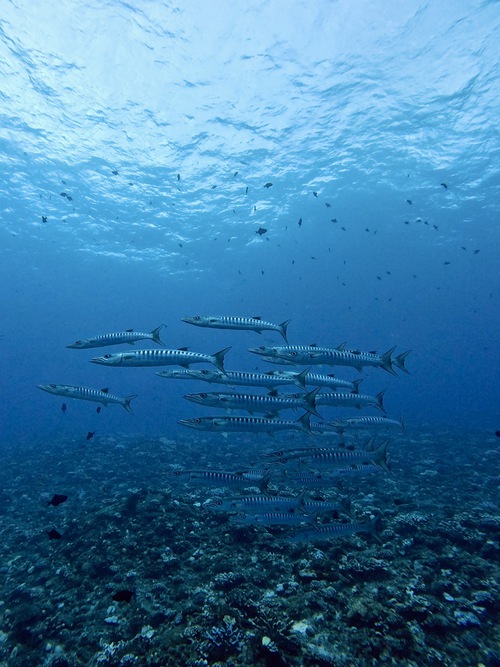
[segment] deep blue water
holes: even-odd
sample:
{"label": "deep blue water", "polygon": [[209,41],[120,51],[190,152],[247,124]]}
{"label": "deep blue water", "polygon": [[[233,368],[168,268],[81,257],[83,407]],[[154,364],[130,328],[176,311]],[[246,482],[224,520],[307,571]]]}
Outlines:
{"label": "deep blue water", "polygon": [[[90,366],[87,352],[64,349],[74,339],[132,327],[148,331],[163,322],[166,345],[209,352],[233,344],[227,365],[230,369],[253,369],[256,361],[245,353],[248,346],[277,341],[275,336],[196,330],[179,321],[188,314],[260,315],[276,323],[291,317],[290,343],[336,346],[344,340],[352,348],[413,350],[407,364],[412,374],[395,380],[381,371],[370,373],[364,390],[387,388],[387,412],[410,423],[498,428],[499,271],[498,266],[499,135],[498,2],[351,3],[343,2],[288,3],[285,12],[280,2],[177,4],[168,2],[58,3],[57,11],[50,3],[6,2],[0,21],[0,147],[2,362],[2,438],[24,439],[94,426],[104,432],[173,433],[177,417],[191,414],[192,408],[182,402],[180,385],[159,380],[147,369],[127,371]],[[92,405],[74,405],[62,416],[58,400],[36,390],[36,384],[49,382],[108,387],[118,394],[139,393],[133,419],[117,408],[105,410],[96,426]]]}

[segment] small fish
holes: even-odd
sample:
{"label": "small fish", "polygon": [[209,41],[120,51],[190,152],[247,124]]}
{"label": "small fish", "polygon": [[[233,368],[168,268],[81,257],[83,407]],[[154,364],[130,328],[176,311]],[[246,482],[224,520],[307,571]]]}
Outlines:
{"label": "small fish", "polygon": [[133,395],[122,397],[108,393],[108,388],[99,390],[77,386],[60,384],[47,384],[45,385],[37,385],[37,387],[49,393],[75,399],[92,401],[101,403],[106,406],[110,403],[122,405],[127,411],[133,414],[130,403],[137,395]]}
{"label": "small fish", "polygon": [[274,324],[268,321],[262,320],[260,316],[249,317],[227,316],[198,316],[188,316],[181,318],[183,322],[197,326],[211,328],[233,330],[249,330],[260,334],[264,331],[277,331],[287,340],[286,332],[290,320],[286,320],[279,324]]}
{"label": "small fish", "polygon": [[98,414],[100,413],[102,409],[101,406],[98,406],[96,409],[96,413]]}
{"label": "small fish", "polygon": [[248,194],[248,189],[249,191],[248,185],[245,190],[245,194]]}
{"label": "small fish", "polygon": [[318,197],[318,193],[315,191],[313,191],[313,195],[316,199]]}
{"label": "small fish", "polygon": [[412,205],[413,204],[412,200],[408,199],[406,200],[409,205]]}
{"label": "small fish", "polygon": [[273,183],[269,182],[267,182],[264,186],[265,188],[269,188],[272,187]]}
{"label": "small fish", "polygon": [[331,208],[331,204],[327,202],[325,202],[325,206],[328,208]]}
{"label": "small fish", "polygon": [[134,367],[142,367],[172,365],[179,365],[188,368],[190,364],[199,363],[211,363],[224,373],[223,363],[225,355],[230,350],[230,346],[211,355],[197,352],[190,352],[187,348],[173,349],[146,349],[123,353],[107,354],[100,357],[95,357],[91,359],[91,363],[113,366]]}
{"label": "small fish", "polygon": [[181,177],[179,173],[177,175],[177,181],[180,181],[181,179]]}
{"label": "small fish", "polygon": [[67,407],[66,403],[62,403],[61,408],[62,412],[65,413],[67,409]]}
{"label": "small fish", "polygon": [[55,529],[51,529],[51,530],[47,532],[47,534],[50,540],[57,539],[61,539],[62,535]]}
{"label": "small fish", "polygon": [[259,235],[263,235],[263,234],[267,233],[268,230],[264,228],[260,227],[259,228],[255,233]]}
{"label": "small fish", "polygon": [[94,337],[77,340],[75,343],[65,346],[71,349],[87,349],[122,344],[126,343],[132,345],[137,341],[147,339],[151,340],[160,345],[164,345],[159,336],[160,331],[164,325],[162,324],[154,329],[149,333],[145,333],[135,332],[131,329],[121,332],[101,335]]}
{"label": "small fish", "polygon": [[57,506],[65,502],[68,498],[68,496],[63,494],[54,494],[54,495],[51,500],[47,503],[48,505]]}
{"label": "small fish", "polygon": [[112,597],[113,600],[119,602],[125,602],[130,603],[131,600],[134,594],[134,592],[126,589],[121,589],[123,590],[118,590]]}
{"label": "small fish", "polygon": [[87,441],[91,440],[94,437],[95,433],[96,432],[90,432],[90,430],[87,434],[86,439]]}
{"label": "small fish", "polygon": [[42,221],[42,223],[47,223],[47,216],[42,215],[41,217]]}
{"label": "small fish", "polygon": [[298,222],[298,226],[301,227],[302,225],[302,218],[300,218]]}
{"label": "small fish", "polygon": [[444,183],[439,184],[445,189],[448,189],[448,185],[447,184],[443,182]]}
{"label": "small fish", "polygon": [[112,175],[118,175],[119,171],[118,173],[118,170],[115,169],[111,171]]}

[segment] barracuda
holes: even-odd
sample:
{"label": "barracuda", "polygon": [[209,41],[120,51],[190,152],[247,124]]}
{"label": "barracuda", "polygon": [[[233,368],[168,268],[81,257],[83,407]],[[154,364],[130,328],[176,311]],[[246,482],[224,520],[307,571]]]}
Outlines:
{"label": "barracuda", "polygon": [[230,346],[212,355],[188,351],[186,348],[176,349],[147,349],[121,353],[109,354],[99,357],[92,358],[90,361],[97,364],[128,367],[146,367],[168,365],[179,365],[186,367],[194,363],[211,363],[217,367],[221,372],[224,372],[223,362],[225,355],[230,349]]}
{"label": "barracuda", "polygon": [[149,339],[163,346],[164,344],[159,337],[159,333],[164,325],[162,324],[148,333],[134,332],[132,329],[122,332],[106,334],[90,338],[81,339],[72,344],[66,346],[67,348],[76,349],[85,349],[101,347],[127,343],[132,345],[139,340]]}
{"label": "barracuda", "polygon": [[283,537],[289,542],[297,543],[331,539],[348,536],[359,533],[367,533],[381,543],[381,539],[379,535],[378,524],[380,517],[376,516],[371,521],[364,523],[336,523],[322,524],[313,530],[309,529],[299,530]]}
{"label": "barracuda", "polygon": [[361,372],[364,366],[380,367],[393,375],[397,375],[392,366],[393,363],[406,372],[408,372],[403,364],[410,350],[400,355],[394,360],[390,357],[395,350],[395,346],[382,355],[372,353],[346,349],[342,346],[331,348],[312,346],[278,346],[272,347],[262,346],[258,348],[250,348],[249,352],[265,357],[279,359],[298,365],[319,365],[346,366],[353,367]]}
{"label": "barracuda", "polygon": [[235,330],[246,330],[253,331],[260,334],[264,331],[278,331],[287,343],[287,338],[286,331],[290,320],[287,320],[278,325],[263,320],[259,317],[243,317],[221,316],[188,316],[180,319],[184,322],[197,326],[211,328]]}
{"label": "barracuda", "polygon": [[279,525],[286,525],[297,526],[305,523],[314,526],[316,525],[316,515],[310,516],[289,511],[290,512],[274,512],[256,513],[244,515],[231,516],[231,522],[241,525],[262,525],[266,526]]}
{"label": "barracuda", "polygon": [[358,393],[360,383],[364,380],[360,379],[353,381],[348,381],[337,378],[332,374],[327,375],[312,373],[308,370],[299,374],[292,371],[278,370],[276,371],[269,371],[269,374],[281,378],[288,378],[292,379],[295,376],[305,374],[305,384],[313,385],[319,387],[325,387],[333,389],[345,389],[350,391],[353,393]]}
{"label": "barracuda", "polygon": [[231,498],[229,499],[214,499],[206,502],[204,506],[211,510],[227,512],[265,513],[275,511],[283,511],[292,512],[301,508],[303,504],[303,495],[294,497],[274,496],[266,496],[262,495]]}
{"label": "barracuda", "polygon": [[266,373],[257,373],[241,371],[232,371],[228,370],[223,372],[206,369],[200,370],[190,370],[185,371],[175,370],[168,370],[155,373],[160,377],[178,379],[198,379],[210,383],[219,384],[223,384],[227,386],[248,386],[274,388],[294,384],[299,386],[305,388],[304,378],[307,371],[300,373],[293,373],[294,378],[281,378],[272,374],[272,372]]}
{"label": "barracuda", "polygon": [[199,430],[203,430],[226,433],[231,432],[262,432],[271,433],[281,430],[301,430],[310,433],[309,420],[309,413],[305,413],[301,418],[295,421],[281,420],[262,418],[237,416],[219,417],[202,417],[180,420],[178,424]]}
{"label": "barracuda", "polygon": [[397,420],[390,419],[386,417],[366,416],[367,417],[362,417],[346,419],[341,419],[330,422],[333,428],[337,429],[340,434],[342,434],[347,430],[361,429],[380,430],[384,430],[390,428],[400,428],[403,433],[405,433],[405,431],[403,419]]}
{"label": "barracuda", "polygon": [[251,487],[257,487],[264,493],[268,486],[270,478],[270,473],[263,472],[258,474],[253,473],[248,475],[243,471],[234,473],[234,472],[203,470],[175,470],[168,475],[184,483],[191,482],[216,485],[222,487],[222,486]]}
{"label": "barracuda", "polygon": [[317,406],[351,407],[359,409],[369,406],[373,406],[385,413],[385,409],[383,403],[383,399],[385,391],[381,391],[375,396],[371,396],[362,394],[348,393],[327,393],[319,394],[314,401]]}
{"label": "barracuda", "polygon": [[94,389],[77,386],[60,384],[41,384],[37,387],[49,393],[64,397],[101,403],[106,406],[111,403],[122,405],[129,413],[134,414],[129,403],[138,395],[133,395],[122,397],[108,393],[107,389],[98,390]]}
{"label": "barracuda", "polygon": [[283,409],[303,409],[321,418],[315,407],[315,398],[320,388],[318,388],[307,394],[279,395],[273,392],[266,395],[223,393],[216,392],[208,393],[186,394],[184,398],[197,404],[229,410],[245,410],[251,414],[257,412],[265,413],[269,416],[274,417]]}
{"label": "barracuda", "polygon": [[390,472],[387,462],[387,441],[384,441],[375,451],[359,450],[335,449],[308,452],[299,452],[295,454],[291,454],[271,463],[271,465],[277,465],[284,466],[318,468],[319,466],[336,467],[369,462],[377,465],[388,472]]}

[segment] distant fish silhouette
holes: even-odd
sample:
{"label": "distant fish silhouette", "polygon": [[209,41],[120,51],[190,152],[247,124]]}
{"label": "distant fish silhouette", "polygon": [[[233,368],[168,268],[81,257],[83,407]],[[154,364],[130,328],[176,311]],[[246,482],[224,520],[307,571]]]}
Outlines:
{"label": "distant fish silhouette", "polygon": [[179,173],[177,175],[177,181],[180,181],[181,179],[181,177]]}
{"label": "distant fish silhouette", "polygon": [[331,208],[331,204],[327,202],[325,202],[325,206],[328,208]]}
{"label": "distant fish silhouette", "polygon": [[67,409],[67,407],[66,403],[62,403],[61,408],[62,412],[65,413]]}
{"label": "distant fish silhouette", "polygon": [[301,227],[302,225],[302,218],[300,218],[298,222],[298,226]]}
{"label": "distant fish silhouette", "polygon": [[315,191],[313,191],[314,198],[315,197],[317,198],[318,197],[318,193]]}
{"label": "distant fish silhouette", "polygon": [[448,185],[445,183],[441,183],[441,185],[444,189],[448,189]]}
{"label": "distant fish silhouette", "polygon": [[68,498],[68,496],[63,494],[55,494],[52,498],[47,504],[54,506],[57,506],[65,502]]}
{"label": "distant fish silhouette", "polygon": [[96,409],[96,413],[98,414],[100,413],[102,409],[101,406],[98,406]]}
{"label": "distant fish silhouette", "polygon": [[408,199],[406,200],[409,205],[412,205],[413,204],[412,200]]}
{"label": "distant fish silhouette", "polygon": [[269,188],[273,186],[273,183],[269,182],[267,182],[264,186],[265,188]]}
{"label": "distant fish silhouette", "polygon": [[43,223],[47,223],[47,216],[42,215],[42,217],[41,215],[42,221]]}
{"label": "distant fish silhouette", "polygon": [[57,530],[53,529],[49,531],[48,530],[47,534],[50,540],[57,539],[61,539],[62,536]]}
{"label": "distant fish silhouette", "polygon": [[263,234],[267,233],[268,230],[264,228],[260,227],[259,228],[255,233],[259,235],[263,235]]}
{"label": "distant fish silhouette", "polygon": [[115,169],[111,171],[112,175],[118,175],[119,172]]}
{"label": "distant fish silhouette", "polygon": [[90,432],[90,430],[87,434],[86,439],[87,441],[91,440],[94,437],[95,433],[96,432]]}
{"label": "distant fish silhouette", "polygon": [[112,598],[114,601],[131,603],[130,602],[134,594],[133,591],[127,590],[128,589],[123,589],[118,591],[114,594]]}

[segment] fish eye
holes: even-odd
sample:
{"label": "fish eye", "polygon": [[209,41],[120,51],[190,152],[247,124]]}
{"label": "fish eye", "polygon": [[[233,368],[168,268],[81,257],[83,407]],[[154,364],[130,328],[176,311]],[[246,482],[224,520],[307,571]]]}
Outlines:
{"label": "fish eye", "polygon": [[282,458],[281,460],[280,458],[280,463],[282,464],[286,464],[287,460],[286,458]]}
{"label": "fish eye", "polygon": [[210,372],[206,369],[202,369],[204,370],[201,370],[201,373],[205,375],[209,373]]}
{"label": "fish eye", "polygon": [[297,352],[296,351],[292,351],[291,356],[295,356],[293,357],[297,356]]}
{"label": "fish eye", "polygon": [[111,358],[111,354],[107,353],[109,354],[105,354],[104,357],[106,359],[107,359]]}
{"label": "fish eye", "polygon": [[201,419],[199,418],[194,418],[193,421],[195,424],[199,424],[201,421]]}
{"label": "fish eye", "polygon": [[49,387],[55,389],[57,385],[55,384],[50,384]]}
{"label": "fish eye", "polygon": [[214,503],[218,506],[221,506],[222,505],[222,501],[220,500],[218,500]]}
{"label": "fish eye", "polygon": [[207,397],[207,394],[205,393],[200,393],[200,397],[203,398],[203,399]]}
{"label": "fish eye", "polygon": [[82,342],[81,340],[77,340],[75,343],[76,345],[80,345]]}
{"label": "fish eye", "polygon": [[199,316],[194,316],[193,318],[194,320],[198,321],[202,318]]}

